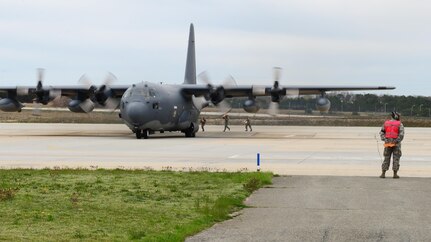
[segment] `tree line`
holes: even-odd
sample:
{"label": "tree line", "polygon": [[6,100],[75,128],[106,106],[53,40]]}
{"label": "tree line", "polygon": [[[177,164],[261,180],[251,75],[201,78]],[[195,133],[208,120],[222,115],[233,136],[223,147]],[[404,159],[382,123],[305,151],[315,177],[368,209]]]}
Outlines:
{"label": "tree line", "polygon": [[[387,113],[393,111],[399,112],[404,116],[431,117],[431,97],[417,96],[398,96],[386,95],[364,94],[354,94],[348,92],[336,93],[326,94],[331,103],[330,113],[343,112],[351,112],[353,115],[362,112]],[[303,110],[307,113],[316,112],[316,108],[315,108],[317,96],[301,96],[294,98],[285,98],[280,102],[279,107],[280,109]],[[242,104],[246,98],[233,98],[228,100],[233,108],[242,108]],[[258,97],[257,100],[261,108],[268,108],[270,103],[270,97]]]}

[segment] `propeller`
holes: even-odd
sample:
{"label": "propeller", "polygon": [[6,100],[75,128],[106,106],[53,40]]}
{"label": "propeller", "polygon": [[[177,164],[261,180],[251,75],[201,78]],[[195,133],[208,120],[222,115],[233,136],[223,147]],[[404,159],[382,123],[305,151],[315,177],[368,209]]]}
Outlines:
{"label": "propeller", "polygon": [[268,114],[273,115],[271,116],[275,116],[279,114],[279,103],[277,102],[270,102],[269,108],[268,110]]}
{"label": "propeller", "polygon": [[281,68],[279,67],[274,67],[273,70],[273,76],[274,82],[273,86],[270,91],[271,99],[271,101],[268,112],[269,114],[274,116],[278,114],[279,112],[279,103],[282,97],[282,93],[283,89],[281,87],[280,89],[279,81],[281,74]]}
{"label": "propeller", "polygon": [[[43,82],[44,74],[44,69],[42,68],[38,68],[37,71],[37,84],[34,93],[36,96],[37,97],[33,100],[37,103],[46,105],[48,101],[46,97],[50,98],[49,97],[49,90],[44,90],[42,82]],[[48,95],[46,95],[47,93],[48,91]]]}
{"label": "propeller", "polygon": [[103,83],[94,93],[94,97],[96,102],[109,109],[111,109],[115,110],[119,105],[119,99],[115,98],[114,99],[114,94],[111,88],[110,87],[117,79],[115,75],[109,72],[105,79]]}
{"label": "propeller", "polygon": [[230,76],[224,80],[223,84],[218,86],[214,86],[210,80],[206,71],[204,71],[198,75],[199,80],[207,85],[209,89],[209,93],[205,97],[206,100],[209,101],[215,105],[225,114],[231,111],[232,108],[230,106],[224,99],[225,99],[225,87],[230,86],[235,86],[237,85],[235,79],[231,76]]}
{"label": "propeller", "polygon": [[279,111],[279,104],[283,99],[286,96],[295,96],[299,95],[299,90],[297,89],[288,89],[280,87],[279,80],[280,80],[282,68],[278,67],[274,67],[273,70],[273,74],[274,82],[273,86],[270,91],[271,98],[271,102],[269,107],[268,112],[271,115],[278,115]]}
{"label": "propeller", "polygon": [[61,96],[61,90],[54,89],[50,87],[51,88],[44,88],[43,84],[44,76],[45,69],[41,68],[37,68],[37,83],[36,87],[33,91],[32,93],[36,96],[33,100],[34,106],[34,110],[33,115],[40,115],[40,109],[42,105],[47,105],[48,103]]}
{"label": "propeller", "polygon": [[103,84],[98,87],[92,84],[91,80],[85,74],[81,76],[78,82],[88,87],[89,93],[90,100],[102,106],[103,107],[114,110],[118,108],[119,104],[119,100],[115,98],[114,99],[114,94],[111,88],[110,87],[117,79],[115,75],[109,72],[103,82]]}
{"label": "propeller", "polygon": [[44,105],[49,104],[47,103],[58,97],[61,95],[61,91],[56,89],[48,88],[48,89],[43,87],[44,71],[46,71],[42,68],[38,68],[38,79],[36,87],[34,91],[35,96],[37,97],[33,100],[37,103],[40,103]]}
{"label": "propeller", "polygon": [[[236,81],[235,80],[232,75],[229,75],[223,82],[223,87],[236,87],[237,85]],[[224,114],[225,114],[229,113],[232,109],[232,108],[228,102],[224,100],[221,100],[223,101],[219,103],[219,106],[222,111],[224,110]]]}

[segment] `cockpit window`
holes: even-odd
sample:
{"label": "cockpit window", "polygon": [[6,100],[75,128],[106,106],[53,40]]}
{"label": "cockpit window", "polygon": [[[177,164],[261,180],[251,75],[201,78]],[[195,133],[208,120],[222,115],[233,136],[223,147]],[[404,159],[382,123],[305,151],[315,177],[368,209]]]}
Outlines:
{"label": "cockpit window", "polygon": [[126,98],[132,96],[140,96],[146,98],[153,98],[157,96],[155,89],[151,88],[145,85],[146,86],[133,86],[126,90],[125,94],[124,92],[124,97]]}
{"label": "cockpit window", "polygon": [[154,89],[149,89],[149,93],[148,93],[150,97],[156,97],[156,93]]}
{"label": "cockpit window", "polygon": [[123,95],[123,97],[127,98],[127,97],[131,96],[133,87],[130,87],[130,89],[129,87]]}

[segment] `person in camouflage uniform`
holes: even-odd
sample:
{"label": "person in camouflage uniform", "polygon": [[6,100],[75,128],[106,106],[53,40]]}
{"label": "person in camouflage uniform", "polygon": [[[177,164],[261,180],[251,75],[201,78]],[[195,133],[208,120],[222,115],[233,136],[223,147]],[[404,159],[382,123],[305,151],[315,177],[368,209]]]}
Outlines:
{"label": "person in camouflage uniform", "polygon": [[379,178],[385,178],[385,172],[389,169],[391,156],[393,156],[393,178],[399,178],[398,174],[400,158],[402,154],[401,149],[401,142],[404,137],[404,127],[400,120],[400,114],[396,112],[392,112],[391,115],[392,119],[386,120],[380,131],[381,140],[385,142],[384,145],[384,160],[382,164],[382,173]]}
{"label": "person in camouflage uniform", "polygon": [[229,124],[229,116],[226,114],[225,113],[222,117],[224,120],[224,128],[223,132],[227,131],[226,130],[227,128],[230,132],[230,127],[228,126]]}
{"label": "person in camouflage uniform", "polygon": [[205,131],[204,127],[206,123],[206,121],[205,117],[202,117],[200,120],[201,127],[203,132]]}
{"label": "person in camouflage uniform", "polygon": [[248,131],[249,128],[250,132],[252,131],[251,123],[249,118],[247,117],[244,122],[245,126],[245,131]]}

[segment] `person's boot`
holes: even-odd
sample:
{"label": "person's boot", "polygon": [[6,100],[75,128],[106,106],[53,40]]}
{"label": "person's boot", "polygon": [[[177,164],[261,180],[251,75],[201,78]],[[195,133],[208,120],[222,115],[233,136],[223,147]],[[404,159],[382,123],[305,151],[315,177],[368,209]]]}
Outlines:
{"label": "person's boot", "polygon": [[394,171],[393,178],[396,179],[400,178],[397,174],[398,171]]}
{"label": "person's boot", "polygon": [[382,178],[385,178],[385,172],[387,172],[383,170],[381,175],[378,177]]}

